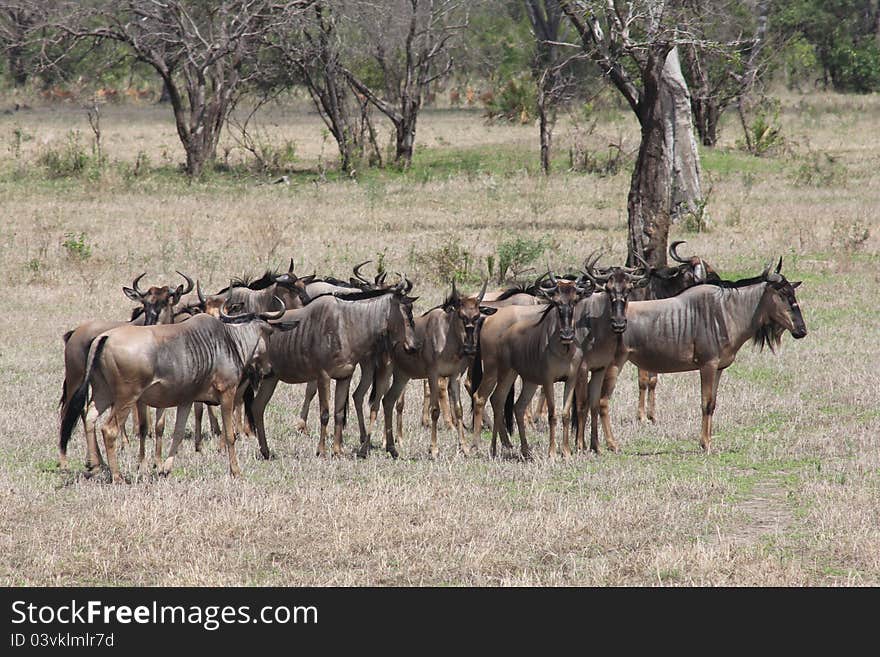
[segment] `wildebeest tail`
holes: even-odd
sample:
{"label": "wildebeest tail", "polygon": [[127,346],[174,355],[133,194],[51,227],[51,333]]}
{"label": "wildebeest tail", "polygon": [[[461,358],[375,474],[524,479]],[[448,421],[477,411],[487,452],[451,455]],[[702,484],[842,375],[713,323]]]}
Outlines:
{"label": "wildebeest tail", "polygon": [[471,413],[473,416],[473,397],[479,388],[483,375],[483,371],[481,357],[481,346],[479,341],[478,341],[470,372],[471,384],[470,396],[471,400]]}
{"label": "wildebeest tail", "polygon": [[62,454],[66,453],[68,443],[77,420],[85,408],[91,373],[95,363],[99,358],[107,340],[107,336],[101,336],[91,348],[83,381],[74,393],[62,417],[59,445]]}
{"label": "wildebeest tail", "polygon": [[512,435],[513,431],[514,400],[515,387],[511,386],[511,387],[505,401],[504,414],[505,424],[508,435]]}
{"label": "wildebeest tail", "polygon": [[374,366],[373,370],[371,386],[369,397],[369,403],[371,407],[376,401],[377,389],[378,375],[379,368]]}
{"label": "wildebeest tail", "polygon": [[577,388],[576,384],[573,393],[572,407],[571,414],[571,428],[576,431],[578,426],[578,405]]}
{"label": "wildebeest tail", "polygon": [[243,401],[246,418],[251,428],[255,428],[256,426],[253,414],[253,410],[252,406],[254,401],[254,388],[249,384],[245,389],[243,395]]}

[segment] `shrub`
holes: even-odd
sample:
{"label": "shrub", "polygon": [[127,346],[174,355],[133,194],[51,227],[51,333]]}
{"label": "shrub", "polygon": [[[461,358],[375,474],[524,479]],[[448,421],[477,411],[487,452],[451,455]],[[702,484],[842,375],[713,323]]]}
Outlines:
{"label": "shrub", "polygon": [[796,169],[793,177],[795,185],[818,187],[842,186],[846,184],[847,172],[846,167],[834,157],[826,153],[814,152],[810,151],[804,158],[804,160]]}
{"label": "shrub", "polygon": [[517,278],[523,273],[547,250],[553,246],[548,237],[542,237],[538,240],[517,236],[500,243],[497,247],[498,279],[499,283],[503,283],[509,272],[512,278]]}
{"label": "shrub", "polygon": [[92,248],[88,241],[85,233],[81,232],[77,234],[70,232],[65,234],[65,238],[61,245],[66,251],[68,257],[81,262],[89,259],[92,254]]}

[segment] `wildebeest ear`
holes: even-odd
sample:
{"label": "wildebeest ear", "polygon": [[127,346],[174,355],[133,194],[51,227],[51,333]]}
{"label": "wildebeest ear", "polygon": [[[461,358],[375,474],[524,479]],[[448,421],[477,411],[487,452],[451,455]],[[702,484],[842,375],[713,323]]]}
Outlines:
{"label": "wildebeest ear", "polygon": [[123,291],[127,297],[133,301],[138,302],[142,302],[142,297],[138,292],[131,288],[123,286]]}
{"label": "wildebeest ear", "polygon": [[405,296],[404,298],[404,302],[409,305],[412,305],[415,301],[419,299],[419,297],[413,297]]}
{"label": "wildebeest ear", "polygon": [[479,308],[480,313],[487,316],[492,315],[496,313],[498,309],[493,307],[481,306]]}
{"label": "wildebeest ear", "polygon": [[180,299],[183,293],[184,289],[184,285],[180,284],[173,293],[174,301],[172,305],[176,304]]}
{"label": "wildebeest ear", "polygon": [[230,305],[226,306],[225,312],[229,315],[235,315],[244,312],[244,304],[240,302]]}
{"label": "wildebeest ear", "polygon": [[795,281],[797,282],[792,282],[790,283],[792,288],[794,289],[798,287],[802,284],[802,281]]}
{"label": "wildebeest ear", "polygon": [[639,288],[647,286],[649,283],[649,277],[645,276],[640,278],[636,281],[636,282],[634,286],[635,288]]}

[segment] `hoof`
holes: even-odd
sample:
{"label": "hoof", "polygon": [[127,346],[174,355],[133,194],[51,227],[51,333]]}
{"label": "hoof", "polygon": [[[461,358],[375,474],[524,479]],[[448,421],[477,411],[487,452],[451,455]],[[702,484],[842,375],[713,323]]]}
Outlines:
{"label": "hoof", "polygon": [[386,448],[387,451],[393,459],[397,459],[399,456],[397,449],[394,447],[393,447]]}

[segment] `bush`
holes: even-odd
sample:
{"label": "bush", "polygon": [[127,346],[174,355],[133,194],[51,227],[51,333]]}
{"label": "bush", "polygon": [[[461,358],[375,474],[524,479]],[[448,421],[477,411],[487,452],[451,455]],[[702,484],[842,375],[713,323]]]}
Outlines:
{"label": "bush", "polygon": [[780,150],[785,147],[786,141],[781,132],[781,128],[778,123],[778,109],[770,110],[762,108],[757,114],[751,123],[745,127],[746,135],[745,140],[738,141],[737,144],[740,148],[749,152],[753,155],[760,157]]}
{"label": "bush", "polygon": [[498,282],[503,284],[509,271],[512,278],[516,279],[523,273],[547,250],[555,246],[546,236],[536,240],[518,236],[500,243],[497,248]]}
{"label": "bush", "polygon": [[535,119],[537,105],[536,88],[534,81],[529,73],[522,73],[507,80],[499,89],[487,94],[483,98],[487,116],[491,119],[501,118],[511,122],[517,121],[523,124],[528,123]]}
{"label": "bush", "polygon": [[38,157],[38,163],[46,169],[50,178],[57,178],[78,177],[99,170],[96,166],[97,162],[83,147],[80,141],[80,133],[78,129],[68,132],[66,144],[58,149],[48,148]]}
{"label": "bush", "polygon": [[846,184],[847,176],[847,170],[836,158],[826,153],[810,152],[805,156],[804,160],[795,170],[793,179],[796,185],[818,187],[842,186]]}
{"label": "bush", "polygon": [[65,234],[65,239],[62,243],[62,246],[66,251],[68,257],[81,262],[89,259],[92,254],[92,248],[88,241],[85,233],[81,232],[77,234],[70,232]]}
{"label": "bush", "polygon": [[474,258],[470,251],[462,246],[455,238],[446,237],[440,247],[419,253],[413,253],[410,258],[413,264],[425,270],[428,276],[436,282],[442,285],[447,285],[453,279],[460,283],[468,283],[475,282],[481,279],[481,272],[472,270]]}

